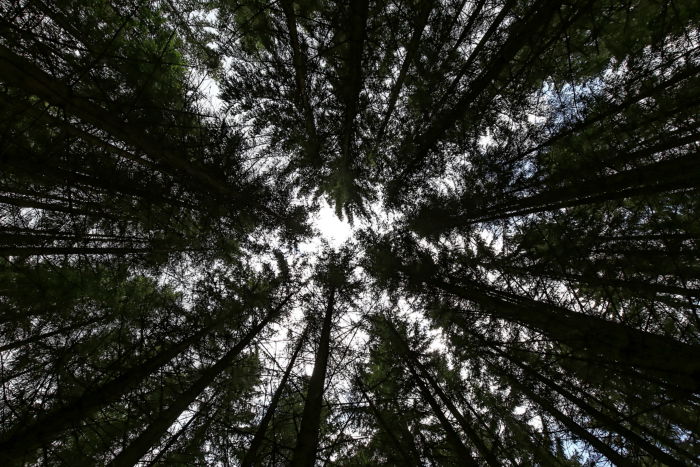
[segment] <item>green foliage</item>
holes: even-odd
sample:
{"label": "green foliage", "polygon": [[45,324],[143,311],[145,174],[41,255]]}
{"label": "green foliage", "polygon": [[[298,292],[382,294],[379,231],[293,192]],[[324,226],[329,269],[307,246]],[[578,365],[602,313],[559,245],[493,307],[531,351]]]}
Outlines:
{"label": "green foliage", "polygon": [[[132,465],[233,465],[250,459],[253,465],[695,465],[700,454],[698,395],[700,391],[700,241],[699,180],[700,5],[690,0],[481,1],[157,0],[135,2],[47,0],[0,3],[0,465]],[[322,198],[353,226],[356,238],[337,248],[315,238],[310,221]]]}

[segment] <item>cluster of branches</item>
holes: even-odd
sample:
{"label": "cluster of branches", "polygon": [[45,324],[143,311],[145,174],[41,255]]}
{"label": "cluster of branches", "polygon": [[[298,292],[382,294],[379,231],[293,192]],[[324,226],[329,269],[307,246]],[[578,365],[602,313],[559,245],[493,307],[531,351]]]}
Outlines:
{"label": "cluster of branches", "polygon": [[[700,456],[700,214],[699,209],[700,5],[687,0],[499,0],[393,1],[135,0],[131,2],[18,0],[0,4],[0,460],[3,465],[318,465],[692,465]],[[338,216],[365,222],[356,239],[335,251],[325,244],[310,256],[299,246],[314,235],[310,222],[321,197],[333,204]],[[204,88],[214,82],[221,91],[210,104]]]}

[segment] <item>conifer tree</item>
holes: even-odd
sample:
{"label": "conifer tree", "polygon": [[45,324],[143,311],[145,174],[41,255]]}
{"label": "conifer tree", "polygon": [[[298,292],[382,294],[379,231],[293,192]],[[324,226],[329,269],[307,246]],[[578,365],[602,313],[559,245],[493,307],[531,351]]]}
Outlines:
{"label": "conifer tree", "polygon": [[[700,454],[700,216],[699,210],[700,6],[691,0],[445,0],[277,0],[137,0],[31,0],[0,3],[0,464],[5,465],[484,465],[696,465]],[[327,240],[326,203],[348,227],[349,241]]]}

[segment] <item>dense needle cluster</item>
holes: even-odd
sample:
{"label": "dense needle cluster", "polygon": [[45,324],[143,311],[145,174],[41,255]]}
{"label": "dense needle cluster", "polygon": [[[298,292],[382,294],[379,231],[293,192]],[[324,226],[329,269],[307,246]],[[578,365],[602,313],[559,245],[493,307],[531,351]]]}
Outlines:
{"label": "dense needle cluster", "polygon": [[[489,465],[697,465],[700,449],[700,8],[698,0],[299,0],[8,0],[0,3],[0,465],[295,465]],[[337,249],[320,240],[312,219],[325,201],[354,225],[354,238]]]}

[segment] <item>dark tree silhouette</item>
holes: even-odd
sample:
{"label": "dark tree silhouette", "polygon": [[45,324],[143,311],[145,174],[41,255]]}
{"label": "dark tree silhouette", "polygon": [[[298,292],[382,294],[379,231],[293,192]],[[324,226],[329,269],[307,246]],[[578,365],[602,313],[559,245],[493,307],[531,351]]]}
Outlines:
{"label": "dark tree silhouette", "polygon": [[[138,0],[31,0],[0,3],[0,464],[5,465],[489,465],[697,465],[700,457],[700,59],[700,3],[688,0],[444,0],[331,0]],[[327,236],[326,203],[352,237],[343,244]]]}

